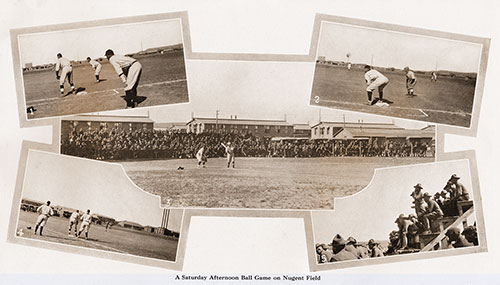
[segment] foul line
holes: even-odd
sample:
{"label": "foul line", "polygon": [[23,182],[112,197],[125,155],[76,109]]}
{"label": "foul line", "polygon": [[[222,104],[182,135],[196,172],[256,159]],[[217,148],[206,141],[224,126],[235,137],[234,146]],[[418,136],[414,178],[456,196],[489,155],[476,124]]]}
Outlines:
{"label": "foul line", "polygon": [[[450,111],[442,110],[428,109],[424,109],[429,112],[433,112],[449,114],[453,115],[470,116],[471,114],[463,112]],[[361,103],[353,102],[346,102],[333,100],[321,99],[320,102],[322,101],[332,103],[349,105],[353,105],[366,107],[366,105]],[[391,106],[388,108],[392,109],[409,110],[415,111],[413,110],[418,110],[423,113],[423,116],[429,117],[429,115],[423,111],[423,109],[395,106]],[[325,107],[336,107],[334,106],[322,106]],[[321,107],[321,105],[316,105]],[[355,111],[357,110],[352,110]]]}
{"label": "foul line", "polygon": [[[67,98],[66,99],[67,96],[63,97],[55,97],[39,99],[26,102],[26,105],[41,103],[41,105],[51,103],[49,102],[60,100],[68,100],[72,98],[73,97]],[[187,79],[179,79],[175,80],[167,81],[152,83],[139,85],[138,87],[148,87],[165,84],[170,84],[187,81]],[[97,94],[102,93],[107,93],[111,91],[115,93],[112,95],[120,94],[119,90],[120,91],[124,90],[124,88],[114,88],[116,89],[111,89],[96,91],[82,95],[74,95],[77,96],[85,96]]]}

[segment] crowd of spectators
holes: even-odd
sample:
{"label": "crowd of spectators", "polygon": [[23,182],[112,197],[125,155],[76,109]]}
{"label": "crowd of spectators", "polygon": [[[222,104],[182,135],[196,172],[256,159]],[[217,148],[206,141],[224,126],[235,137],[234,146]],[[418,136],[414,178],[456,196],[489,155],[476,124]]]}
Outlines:
{"label": "crowd of spectators", "polygon": [[434,154],[427,142],[417,140],[385,139],[368,139],[364,140],[352,139],[317,140],[305,139],[296,139],[276,140],[258,137],[251,134],[239,134],[227,132],[221,133],[204,133],[198,134],[145,129],[127,131],[117,128],[112,129],[88,130],[73,131],[61,140],[61,153],[85,158],[109,160],[145,159],[194,158],[196,153],[201,147],[205,147],[205,154],[209,157],[223,157],[225,153],[221,143],[231,142],[235,149],[235,155],[239,157],[314,157],[337,156],[373,156],[388,157],[433,156]]}

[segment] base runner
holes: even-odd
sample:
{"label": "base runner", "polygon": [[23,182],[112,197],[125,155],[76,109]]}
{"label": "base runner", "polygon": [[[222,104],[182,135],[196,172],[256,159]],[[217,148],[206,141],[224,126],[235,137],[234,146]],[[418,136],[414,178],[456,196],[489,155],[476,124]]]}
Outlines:
{"label": "base runner", "polygon": [[82,215],[80,219],[82,221],[78,234],[78,236],[79,238],[81,234],[84,230],[85,232],[85,238],[88,239],[88,234],[90,225],[92,220],[92,216],[90,214],[90,209],[88,209],[87,212]]}
{"label": "base runner", "polygon": [[77,236],[78,236],[78,225],[80,218],[81,215],[78,209],[76,212],[73,212],[70,217],[69,222],[68,236],[71,236],[71,231],[74,225],[74,235]]}

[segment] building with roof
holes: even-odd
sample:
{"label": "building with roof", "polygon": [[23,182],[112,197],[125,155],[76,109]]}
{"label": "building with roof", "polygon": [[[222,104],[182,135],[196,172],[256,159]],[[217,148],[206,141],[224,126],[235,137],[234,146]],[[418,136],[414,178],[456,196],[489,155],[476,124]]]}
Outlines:
{"label": "building with roof", "polygon": [[372,138],[411,139],[423,139],[431,141],[435,139],[435,126],[430,126],[420,129],[406,129],[398,126],[392,123],[361,123],[339,122],[321,122],[313,126],[312,125],[311,139],[368,139]]}
{"label": "building with roof", "polygon": [[293,132],[293,137],[300,138],[310,138],[311,136],[311,126],[308,124],[294,124],[293,126],[294,134]]}
{"label": "building with roof", "polygon": [[186,124],[188,133],[195,133],[197,134],[209,132],[227,132],[241,134],[251,134],[258,137],[270,138],[279,136],[282,137],[290,137],[294,135],[294,125],[284,120],[264,120],[242,119],[233,118],[229,119],[213,118],[197,118],[195,117]]}
{"label": "building with roof", "polygon": [[64,118],[61,120],[61,133],[63,137],[68,135],[73,131],[89,130],[93,131],[98,130],[110,130],[114,128],[119,130],[130,131],[142,129],[148,129],[152,130],[154,126],[154,122],[147,116],[112,116],[90,115],[80,115]]}

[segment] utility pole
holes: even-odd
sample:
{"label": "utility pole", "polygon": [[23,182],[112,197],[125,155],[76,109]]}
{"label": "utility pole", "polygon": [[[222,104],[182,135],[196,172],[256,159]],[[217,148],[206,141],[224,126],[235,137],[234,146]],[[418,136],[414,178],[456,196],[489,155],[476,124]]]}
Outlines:
{"label": "utility pole", "polygon": [[219,110],[216,110],[216,132],[218,132],[218,120]]}

